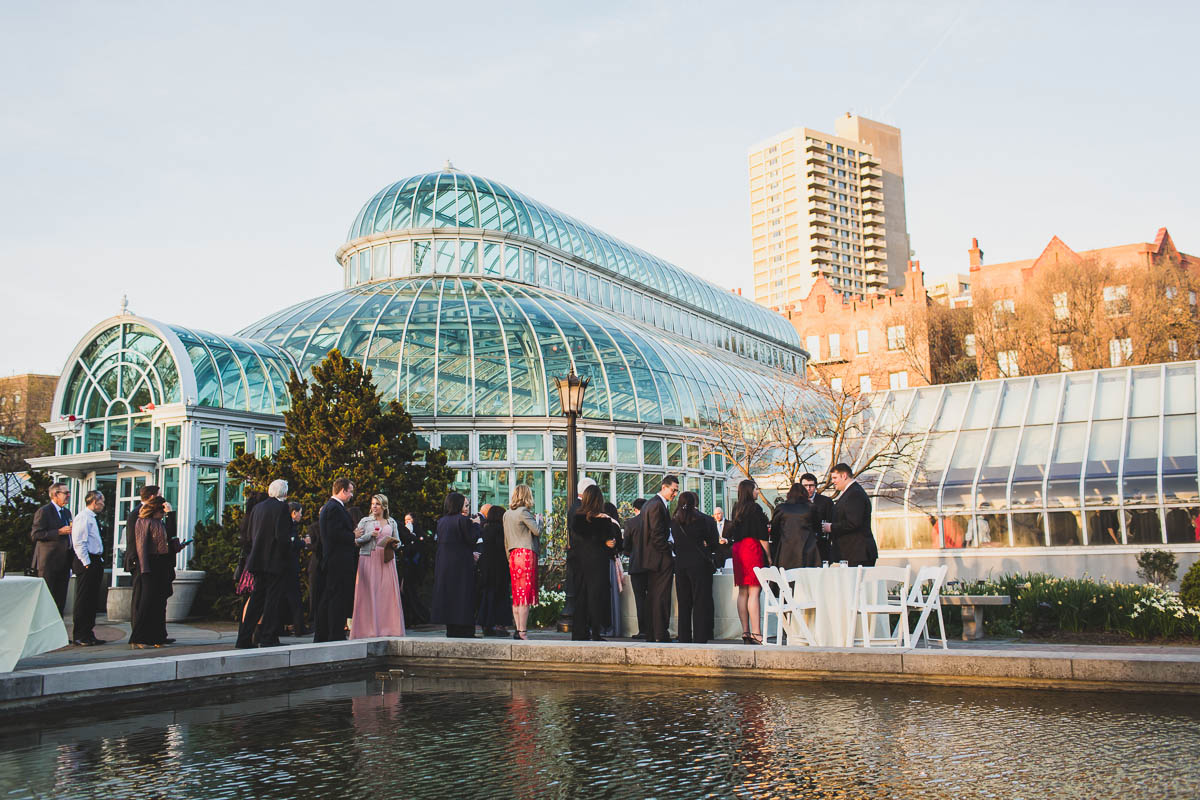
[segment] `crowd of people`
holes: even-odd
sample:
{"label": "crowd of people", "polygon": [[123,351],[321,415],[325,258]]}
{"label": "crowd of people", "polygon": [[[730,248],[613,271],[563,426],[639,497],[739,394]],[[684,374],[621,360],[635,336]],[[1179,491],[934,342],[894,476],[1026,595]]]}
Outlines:
{"label": "crowd of people", "polygon": [[[672,588],[677,596],[677,641],[705,643],[714,637],[713,575],[731,562],[744,644],[761,644],[759,583],[754,568],[773,564],[785,569],[841,561],[851,566],[874,564],[879,554],[871,530],[871,502],[847,465],[839,463],[831,472],[837,502],[818,492],[816,476],[805,473],[767,517],[756,482],[743,479],[728,518],[720,507],[705,515],[696,492],[680,492],[677,476],[665,475],[656,494],[633,502],[634,515],[624,521],[593,480],[583,478],[567,511],[567,573],[572,639],[598,641],[621,634],[620,592],[624,589],[623,555],[627,556],[638,630],[632,638],[668,643]],[[248,495],[241,530],[241,556],[234,578],[238,594],[245,596],[236,647],[276,647],[288,623],[294,636],[314,635],[314,642],[405,635],[405,605],[421,606],[415,583],[425,560],[412,514],[399,525],[384,494],[372,495],[365,515],[350,505],[356,490],[350,479],[338,478],[319,514],[314,535],[303,532],[303,506],[288,499],[288,482],[275,479],[263,495]],[[537,600],[539,541],[544,527],[529,486],[515,486],[507,507],[486,504],[473,516],[463,493],[449,492],[436,525],[436,555],[430,621],[444,626],[448,637],[474,637],[477,625],[488,635],[527,639],[530,610]],[[77,519],[66,508],[71,496],[65,484],[56,483],[33,520],[34,563],[62,613],[71,569],[77,576],[72,643],[98,645],[94,625],[103,572],[103,549],[97,518],[106,503],[101,491],[89,491]],[[156,486],[145,486],[126,520],[128,536],[124,567],[133,577],[131,647],[167,646],[166,606],[175,576],[176,554],[188,544],[175,537],[172,510]],[[300,566],[303,553],[309,552],[309,605],[302,605]]]}

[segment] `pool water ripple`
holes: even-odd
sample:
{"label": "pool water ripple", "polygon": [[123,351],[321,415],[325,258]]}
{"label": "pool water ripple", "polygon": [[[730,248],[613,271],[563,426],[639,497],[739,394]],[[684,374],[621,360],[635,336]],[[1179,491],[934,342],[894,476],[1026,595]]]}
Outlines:
{"label": "pool water ripple", "polygon": [[0,798],[382,798],[603,797],[620,798],[773,797],[802,798],[1200,798],[1200,709],[1192,698],[809,683],[769,683],[627,679],[572,681],[522,679],[409,677],[382,681],[373,677],[270,694],[260,688],[202,702],[172,699],[82,716],[65,715],[0,733]]}

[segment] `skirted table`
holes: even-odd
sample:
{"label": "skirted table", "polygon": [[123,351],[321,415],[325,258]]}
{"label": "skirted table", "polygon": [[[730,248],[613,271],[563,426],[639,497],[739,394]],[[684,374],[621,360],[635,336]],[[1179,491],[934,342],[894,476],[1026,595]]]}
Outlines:
{"label": "skirted table", "polygon": [[68,645],[68,636],[63,620],[44,580],[40,578],[10,575],[0,579],[0,672],[10,672],[21,658],[54,650]]}
{"label": "skirted table", "polygon": [[[832,567],[803,569],[796,585],[803,599],[814,599],[818,607],[806,618],[818,646],[835,647],[851,646],[856,623],[854,591],[858,569]],[[737,612],[737,590],[732,574],[723,572],[713,575],[714,619],[714,634],[716,639],[740,640],[743,631]],[[629,576],[625,576],[620,598],[622,622],[621,635],[628,636],[638,632],[636,612]],[[669,624],[671,635],[677,635],[677,609],[675,593],[672,588],[672,603]],[[887,619],[881,617],[872,622],[873,635],[877,637],[886,635]],[[771,617],[769,634],[775,636],[774,617]]]}

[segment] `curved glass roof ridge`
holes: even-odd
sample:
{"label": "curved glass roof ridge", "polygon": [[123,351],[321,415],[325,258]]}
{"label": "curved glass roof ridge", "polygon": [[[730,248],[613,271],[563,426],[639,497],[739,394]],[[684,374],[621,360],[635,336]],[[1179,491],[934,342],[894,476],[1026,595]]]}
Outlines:
{"label": "curved glass roof ridge", "polygon": [[452,169],[408,177],[382,188],[360,210],[348,232],[347,241],[408,229],[441,228],[468,228],[500,231],[537,240],[625,278],[733,323],[738,324],[796,348],[802,347],[797,331],[787,320],[766,308],[704,280],[675,265],[560,212],[494,180]]}
{"label": "curved glass roof ridge", "polygon": [[735,390],[748,404],[767,406],[780,377],[770,368],[713,350],[629,318],[614,316],[550,289],[495,279],[447,275],[383,280],[334,292],[296,305],[253,324],[237,334],[287,352],[305,373],[334,347],[373,370],[375,386],[388,398],[399,399],[414,416],[453,417],[544,416],[554,411],[557,394],[553,379],[571,369],[592,380],[583,411],[586,418],[703,429],[713,424],[722,398]]}

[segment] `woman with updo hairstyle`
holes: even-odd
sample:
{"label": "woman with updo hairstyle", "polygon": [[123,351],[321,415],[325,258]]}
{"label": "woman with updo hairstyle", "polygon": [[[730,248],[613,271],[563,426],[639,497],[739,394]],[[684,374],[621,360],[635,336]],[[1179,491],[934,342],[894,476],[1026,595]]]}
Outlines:
{"label": "woman with updo hairstyle", "polygon": [[442,517],[437,522],[436,536],[437,542],[434,588],[431,617],[432,622],[445,625],[447,638],[474,638],[475,624],[475,578],[476,542],[482,537],[479,523],[465,514],[466,498],[460,493],[451,491],[445,499]]}
{"label": "woman with updo hairstyle", "polygon": [[574,540],[572,546],[576,560],[575,578],[576,584],[574,616],[572,620],[572,640],[604,641],[600,633],[610,625],[609,592],[609,579],[610,561],[620,538],[619,524],[604,512],[604,499],[600,489],[594,484],[584,490],[574,521]]}

